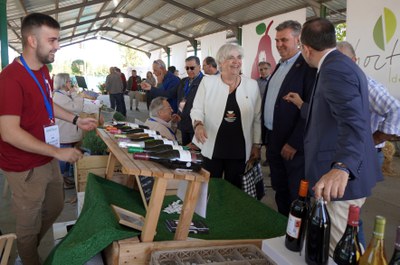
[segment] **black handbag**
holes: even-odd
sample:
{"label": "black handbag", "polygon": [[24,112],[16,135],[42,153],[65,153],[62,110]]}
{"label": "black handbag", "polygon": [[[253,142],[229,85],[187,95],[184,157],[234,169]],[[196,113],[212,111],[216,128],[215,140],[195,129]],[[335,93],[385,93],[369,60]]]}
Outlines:
{"label": "black handbag", "polygon": [[261,169],[261,166],[259,161],[249,160],[246,165],[246,169],[244,174],[241,176],[242,190],[248,194],[249,195],[259,200],[260,200],[266,195],[263,177]]}

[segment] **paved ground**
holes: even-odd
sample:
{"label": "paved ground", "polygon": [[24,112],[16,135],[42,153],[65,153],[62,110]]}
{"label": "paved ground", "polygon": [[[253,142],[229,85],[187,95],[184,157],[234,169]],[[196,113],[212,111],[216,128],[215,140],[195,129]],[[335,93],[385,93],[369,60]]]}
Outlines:
{"label": "paved ground", "polygon": [[[374,188],[372,196],[367,201],[363,208],[362,214],[362,218],[364,222],[364,230],[368,243],[372,234],[374,219],[376,215],[386,216],[387,222],[385,235],[386,249],[388,259],[392,254],[395,238],[396,227],[400,225],[400,199],[397,197],[400,189],[400,158],[395,156],[393,165],[397,176],[387,177]],[[4,198],[0,197],[0,229],[5,233],[15,231],[15,220],[10,211],[10,196],[9,194]],[[61,222],[70,221],[76,219],[76,204],[69,201],[76,196],[74,190],[65,190],[65,201],[64,210],[56,222]],[[144,122],[148,116],[146,104],[141,102],[139,106],[139,111],[132,111],[128,110],[128,120],[134,122],[136,118]],[[40,246],[40,253],[43,258],[46,257],[51,250],[54,242],[52,231],[49,231],[46,235]],[[274,193],[272,189],[268,187],[266,197],[261,201],[276,210],[274,200]],[[269,171],[268,167],[263,167],[263,171],[265,179],[266,185],[270,185]],[[3,176],[0,172],[0,191],[3,191]],[[12,264],[15,257],[15,246],[12,258],[9,264]]]}

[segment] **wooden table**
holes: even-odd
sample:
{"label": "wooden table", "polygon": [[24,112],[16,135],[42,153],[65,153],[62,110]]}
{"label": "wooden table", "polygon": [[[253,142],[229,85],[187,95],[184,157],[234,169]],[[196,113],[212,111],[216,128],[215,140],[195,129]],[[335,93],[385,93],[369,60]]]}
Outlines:
{"label": "wooden table", "polygon": [[199,195],[201,184],[209,181],[209,172],[203,169],[199,172],[184,172],[168,169],[163,166],[153,162],[133,159],[133,155],[128,153],[126,149],[119,148],[117,140],[110,134],[103,129],[98,128],[97,133],[106,144],[110,151],[106,171],[106,178],[111,179],[113,174],[116,162],[117,160],[122,166],[122,173],[129,175],[141,175],[155,178],[152,194],[147,211],[141,237],[141,242],[152,242],[154,238],[163,200],[165,195],[168,180],[174,179],[187,180],[188,184],[185,198],[180,216],[179,223],[175,235],[174,240],[186,240],[189,232],[190,225]]}

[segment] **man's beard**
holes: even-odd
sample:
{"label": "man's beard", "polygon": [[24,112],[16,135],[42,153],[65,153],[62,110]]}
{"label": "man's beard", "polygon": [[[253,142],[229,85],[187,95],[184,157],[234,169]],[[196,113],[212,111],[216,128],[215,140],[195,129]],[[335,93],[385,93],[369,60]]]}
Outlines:
{"label": "man's beard", "polygon": [[45,54],[40,52],[40,50],[37,50],[36,55],[38,59],[42,64],[46,64],[53,63],[55,58],[55,55],[50,53]]}

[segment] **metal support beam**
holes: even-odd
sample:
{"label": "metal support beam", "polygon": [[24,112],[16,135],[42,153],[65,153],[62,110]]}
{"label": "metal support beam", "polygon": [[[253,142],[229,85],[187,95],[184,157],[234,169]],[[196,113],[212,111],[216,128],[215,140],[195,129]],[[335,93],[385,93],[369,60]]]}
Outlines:
{"label": "metal support beam", "polygon": [[0,39],[1,45],[0,50],[1,48],[1,66],[3,70],[9,63],[8,50],[8,42],[7,21],[7,11],[6,4],[7,0],[0,0]]}
{"label": "metal support beam", "polygon": [[238,27],[238,29],[236,37],[239,45],[242,45],[242,28],[240,27]]}
{"label": "metal support beam", "polygon": [[168,47],[166,51],[167,55],[167,67],[171,66],[170,65],[170,48]]}
{"label": "metal support beam", "polygon": [[197,56],[198,41],[196,40],[194,40],[194,43],[192,45],[194,49],[194,55]]}
{"label": "metal support beam", "polygon": [[326,18],[327,16],[327,7],[323,5],[322,4],[320,11],[320,17],[322,18]]}

